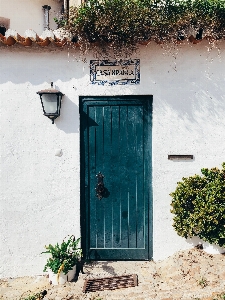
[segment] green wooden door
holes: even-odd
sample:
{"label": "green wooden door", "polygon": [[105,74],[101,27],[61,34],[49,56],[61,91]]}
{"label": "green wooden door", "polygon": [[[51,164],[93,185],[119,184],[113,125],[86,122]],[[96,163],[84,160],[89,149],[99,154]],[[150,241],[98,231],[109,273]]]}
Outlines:
{"label": "green wooden door", "polygon": [[[152,96],[124,96],[122,97],[80,97],[81,135],[81,221],[82,245],[86,258],[97,260],[144,260],[152,257],[152,212],[151,189],[151,128]],[[98,179],[96,175],[100,172],[104,175],[103,181],[104,187],[102,199],[96,196],[96,190]]]}

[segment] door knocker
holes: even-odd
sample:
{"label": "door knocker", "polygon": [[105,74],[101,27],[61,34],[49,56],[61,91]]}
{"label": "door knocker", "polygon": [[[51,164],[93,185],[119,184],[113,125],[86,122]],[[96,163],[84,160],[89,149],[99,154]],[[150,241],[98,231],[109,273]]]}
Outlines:
{"label": "door knocker", "polygon": [[96,198],[97,196],[100,201],[102,199],[104,195],[105,189],[103,181],[104,175],[100,172],[96,175],[97,179],[97,182],[95,190],[96,192]]}

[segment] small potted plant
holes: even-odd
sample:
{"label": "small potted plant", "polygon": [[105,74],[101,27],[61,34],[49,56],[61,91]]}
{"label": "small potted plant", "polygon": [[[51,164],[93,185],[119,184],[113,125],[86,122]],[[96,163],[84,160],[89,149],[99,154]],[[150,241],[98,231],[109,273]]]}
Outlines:
{"label": "small potted plant", "polygon": [[80,238],[76,239],[74,235],[71,235],[64,239],[61,244],[57,243],[56,245],[51,245],[45,246],[46,251],[42,252],[43,253],[51,254],[49,258],[48,258],[43,271],[49,273],[49,281],[55,285],[59,284],[63,284],[67,281],[71,281],[74,277],[76,272],[76,265],[78,261],[82,255],[82,251],[79,247],[80,242]]}

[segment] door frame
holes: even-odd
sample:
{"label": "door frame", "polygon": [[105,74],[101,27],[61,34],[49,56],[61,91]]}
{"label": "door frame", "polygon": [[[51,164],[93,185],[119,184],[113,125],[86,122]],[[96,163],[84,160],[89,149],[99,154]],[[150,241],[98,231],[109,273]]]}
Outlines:
{"label": "door frame", "polygon": [[84,130],[82,122],[83,107],[85,102],[94,102],[99,103],[100,101],[107,102],[121,101],[126,102],[134,102],[138,100],[148,101],[147,127],[149,137],[148,144],[148,149],[146,149],[147,156],[148,162],[148,203],[148,220],[149,218],[148,227],[148,256],[147,260],[152,259],[153,255],[153,203],[152,180],[152,119],[153,95],[130,95],[112,96],[79,96],[79,102],[80,124],[80,216],[81,246],[83,254],[84,259],[89,259],[88,255],[89,243],[88,229],[89,227],[89,219],[90,213],[88,205],[88,197],[89,193],[87,188],[85,188],[85,150],[86,146],[84,144],[85,137],[84,136]]}

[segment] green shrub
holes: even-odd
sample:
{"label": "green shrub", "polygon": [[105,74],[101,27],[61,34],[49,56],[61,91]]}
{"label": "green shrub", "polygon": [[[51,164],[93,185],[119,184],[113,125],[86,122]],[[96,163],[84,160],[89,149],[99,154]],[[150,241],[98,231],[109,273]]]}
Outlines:
{"label": "green shrub", "polygon": [[212,244],[213,243],[223,247],[225,246],[225,163],[223,163],[221,170],[217,168],[207,169],[201,169],[202,176],[196,175],[186,178],[182,178],[182,181],[177,183],[176,190],[170,194],[172,196],[171,211],[174,215],[173,222],[173,226],[178,234],[179,235],[186,238],[194,236],[198,236],[203,240]]}

